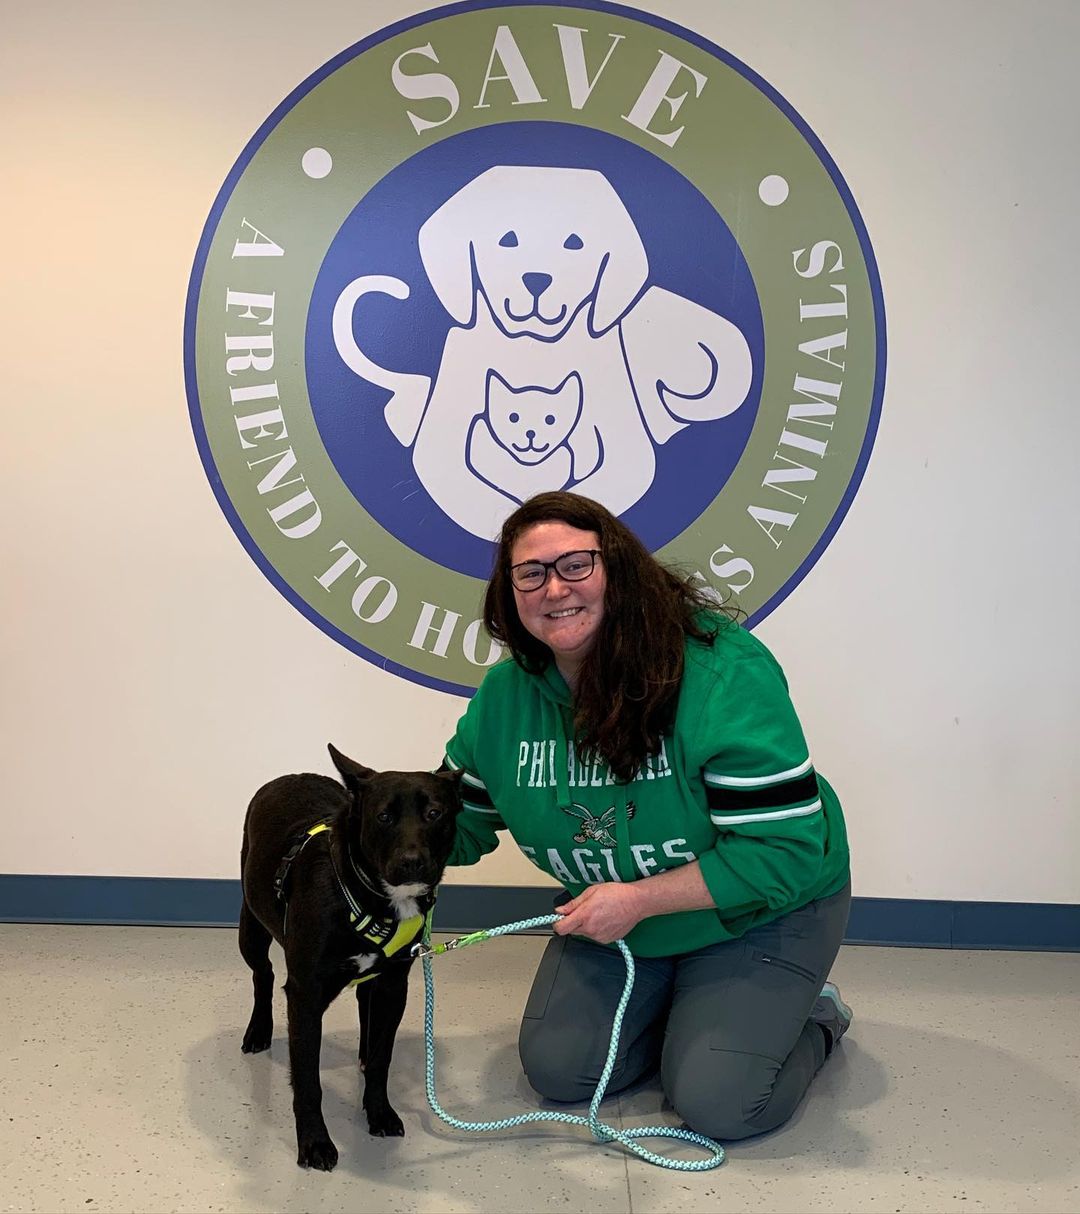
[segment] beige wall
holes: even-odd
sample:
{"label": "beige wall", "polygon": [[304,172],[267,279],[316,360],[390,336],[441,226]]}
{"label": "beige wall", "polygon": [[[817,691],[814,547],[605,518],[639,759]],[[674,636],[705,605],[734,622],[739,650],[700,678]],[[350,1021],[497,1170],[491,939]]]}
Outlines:
{"label": "beige wall", "polygon": [[[182,370],[182,315],[194,250],[214,196],[247,139],[294,86],[342,48],[422,6],[405,3],[131,3],[6,5],[0,63],[4,291],[0,299],[4,596],[0,872],[232,877],[244,805],[261,781],[284,770],[327,769],[327,739],[374,766],[432,766],[465,702],[382,673],[307,623],[263,578],[230,531],[206,482],[189,425]],[[798,3],[668,0],[652,9],[707,36],[754,68],[792,103],[838,161],[868,227],[884,284],[890,345],[884,415],[869,471],[848,518],[809,578],[759,629],[786,668],[819,766],[839,789],[849,814],[857,893],[870,896],[1080,902],[1076,475],[1076,224],[1080,7],[1071,3]],[[534,882],[538,874],[507,846],[458,881]]]}

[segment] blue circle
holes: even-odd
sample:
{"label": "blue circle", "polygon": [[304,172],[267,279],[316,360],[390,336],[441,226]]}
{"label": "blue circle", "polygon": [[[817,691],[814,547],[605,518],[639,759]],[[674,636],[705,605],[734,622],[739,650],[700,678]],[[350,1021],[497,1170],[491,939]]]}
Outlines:
{"label": "blue circle", "polygon": [[417,239],[419,228],[446,200],[483,171],[499,165],[596,169],[604,174],[625,205],[645,247],[650,270],[642,291],[657,285],[728,318],[746,337],[753,361],[753,379],[746,403],[727,418],[692,425],[656,448],[657,471],[649,490],[621,516],[651,550],[660,548],[692,524],[720,492],[742,454],[757,414],[764,364],[763,322],[755,284],[734,236],[712,206],[688,180],[654,154],[607,132],[561,123],[519,121],[453,135],[421,151],[387,174],[357,203],[328,248],[311,297],[306,336],[307,383],[313,415],[325,448],[342,480],[365,510],[402,543],[445,567],[482,579],[490,573],[494,546],[457,525],[430,497],[413,469],[411,452],[394,437],[382,415],[390,392],[362,379],[344,364],[334,344],[331,321],[338,295],[360,275],[389,275],[409,285],[408,300],[370,294],[357,305],[355,321],[363,326],[363,353],[378,366],[436,380],[445,337],[455,323],[435,295],[421,263]]}

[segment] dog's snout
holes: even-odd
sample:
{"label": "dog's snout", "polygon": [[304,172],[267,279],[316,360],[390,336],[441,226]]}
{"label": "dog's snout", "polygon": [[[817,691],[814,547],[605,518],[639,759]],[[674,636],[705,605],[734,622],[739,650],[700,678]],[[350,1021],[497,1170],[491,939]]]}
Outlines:
{"label": "dog's snout", "polygon": [[427,857],[418,851],[408,851],[400,853],[396,858],[393,865],[398,880],[401,881],[421,878],[426,873],[429,866]]}
{"label": "dog's snout", "polygon": [[536,299],[549,287],[553,280],[550,274],[538,272],[530,272],[522,275],[522,281],[527,291]]}

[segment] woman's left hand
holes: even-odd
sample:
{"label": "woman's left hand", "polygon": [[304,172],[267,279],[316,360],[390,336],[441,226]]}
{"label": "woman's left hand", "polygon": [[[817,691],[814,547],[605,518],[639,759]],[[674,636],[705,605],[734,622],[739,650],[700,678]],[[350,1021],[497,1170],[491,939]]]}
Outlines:
{"label": "woman's left hand", "polygon": [[611,882],[588,887],[574,899],[554,909],[563,917],[553,925],[553,931],[560,935],[576,934],[588,937],[601,944],[608,944],[626,936],[633,927],[645,917],[639,894],[634,885]]}

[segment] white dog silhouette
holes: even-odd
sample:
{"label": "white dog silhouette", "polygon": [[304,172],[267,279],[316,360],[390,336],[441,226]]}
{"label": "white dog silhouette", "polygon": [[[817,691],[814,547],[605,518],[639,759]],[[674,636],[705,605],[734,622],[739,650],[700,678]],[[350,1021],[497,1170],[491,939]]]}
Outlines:
{"label": "white dog silhouette", "polygon": [[[429,494],[449,517],[475,535],[492,539],[517,502],[544,489],[568,487],[599,500],[619,515],[646,493],[655,475],[655,450],[690,423],[725,417],[743,404],[752,382],[752,359],[746,340],[735,324],[691,301],[655,286],[641,293],[650,272],[645,249],[625,206],[603,173],[586,169],[496,166],[478,175],[440,206],[419,230],[419,250],[432,287],[455,323],[447,334],[437,379],[388,371],[370,362],[355,339],[353,315],[357,299],[372,290],[407,299],[409,286],[394,277],[364,276],[345,287],[334,310],[333,333],[341,357],[357,374],[393,392],[386,406],[386,421],[402,445],[413,445],[413,466]],[[509,396],[540,418],[553,417],[550,449],[542,453],[543,425],[534,425],[530,443],[502,440],[521,422],[510,422]],[[544,413],[544,397],[560,406]]]}

